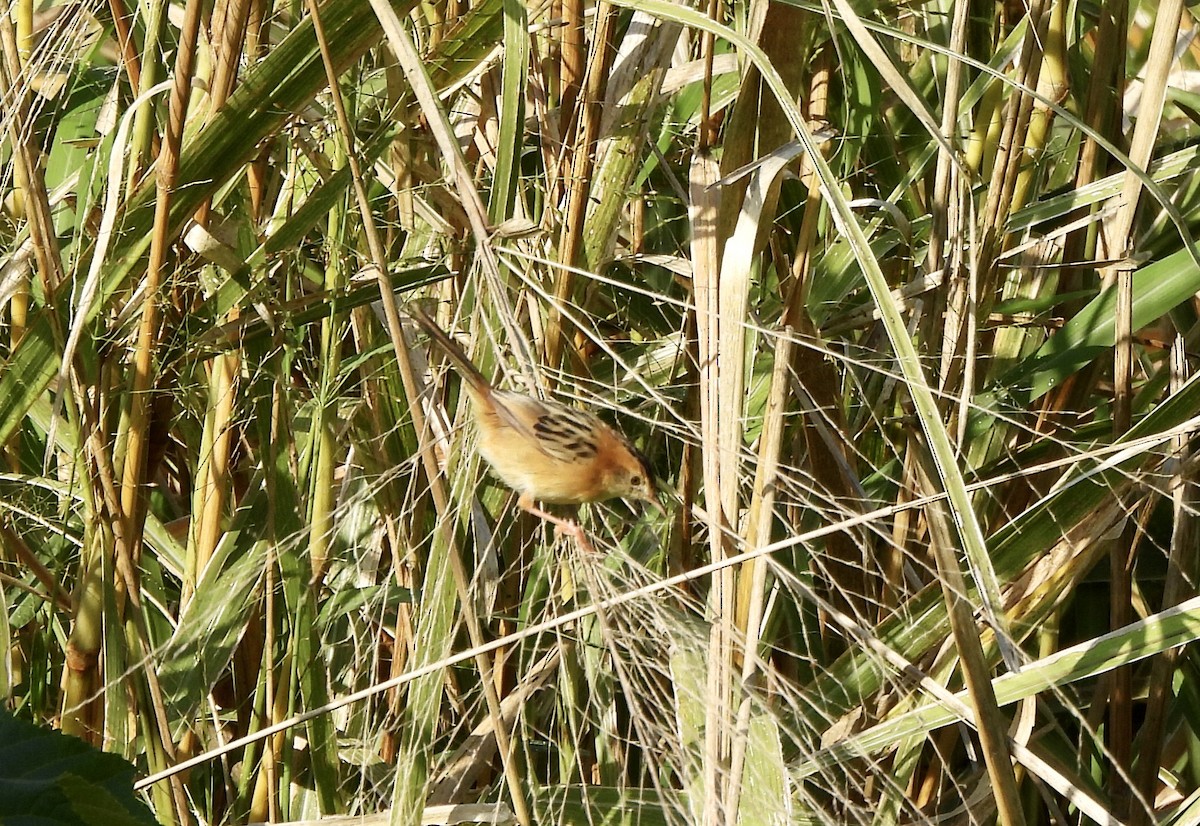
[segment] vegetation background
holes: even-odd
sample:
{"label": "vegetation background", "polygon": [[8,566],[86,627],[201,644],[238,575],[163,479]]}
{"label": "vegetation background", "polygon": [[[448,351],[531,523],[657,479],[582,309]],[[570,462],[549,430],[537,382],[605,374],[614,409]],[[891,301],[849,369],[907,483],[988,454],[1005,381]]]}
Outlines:
{"label": "vegetation background", "polygon": [[[0,690],[16,716],[58,727],[135,763],[141,792],[162,824],[263,822],[390,812],[391,822],[651,823],[1200,823],[1200,678],[1195,525],[1200,192],[1197,18],[1180,0],[874,3],[755,0],[694,7],[669,0],[359,0],[11,1],[0,18],[2,141],[0,473]],[[523,514],[478,465],[459,388],[403,320],[411,300],[426,300],[497,379],[604,411],[646,451],[670,496],[668,519],[615,504],[585,508],[584,524],[603,555],[590,557]]]}

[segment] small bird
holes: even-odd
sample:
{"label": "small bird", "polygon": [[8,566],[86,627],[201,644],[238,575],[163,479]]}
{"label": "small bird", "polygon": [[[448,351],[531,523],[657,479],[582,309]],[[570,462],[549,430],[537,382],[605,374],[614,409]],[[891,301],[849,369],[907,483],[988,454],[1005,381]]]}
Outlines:
{"label": "small bird", "polygon": [[592,550],[578,523],[552,515],[534,503],[575,504],[619,498],[644,500],[665,513],[655,493],[653,478],[644,459],[625,436],[592,414],[557,402],[540,400],[527,394],[496,389],[469,359],[463,350],[423,309],[412,307],[409,314],[448,355],[452,364],[463,379],[477,420],[479,451],[497,476],[519,494],[518,505],[524,510],[554,524],[563,533],[574,536],[585,550]]}

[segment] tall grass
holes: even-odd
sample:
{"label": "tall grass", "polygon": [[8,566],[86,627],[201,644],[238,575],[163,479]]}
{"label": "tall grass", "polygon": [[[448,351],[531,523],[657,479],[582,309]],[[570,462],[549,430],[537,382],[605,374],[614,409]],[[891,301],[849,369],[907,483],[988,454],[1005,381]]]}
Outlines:
{"label": "tall grass", "polygon": [[[1200,280],[1196,18],[1181,3],[856,5],[790,2],[688,6],[667,0],[418,2],[12,3],[0,17],[3,182],[0,367],[0,629],[7,654],[0,678],[10,710],[120,753],[139,767],[141,790],[163,824],[279,822],[333,815],[377,815],[395,822],[646,823],[1194,823],[1200,796],[1195,518],[1196,340]],[[405,320],[405,304],[425,301],[498,382],[600,410],[649,455],[670,505],[667,519],[615,502],[582,510],[594,556],[527,517],[479,463],[462,390]]]}

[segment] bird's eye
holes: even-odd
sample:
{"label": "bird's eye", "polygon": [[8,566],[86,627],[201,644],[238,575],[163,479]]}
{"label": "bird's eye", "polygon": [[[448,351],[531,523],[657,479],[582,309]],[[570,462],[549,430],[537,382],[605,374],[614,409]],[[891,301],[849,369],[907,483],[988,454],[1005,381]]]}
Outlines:
{"label": "bird's eye", "polygon": [[642,485],[643,481],[642,477],[638,475],[635,475],[630,478],[630,484],[636,487]]}

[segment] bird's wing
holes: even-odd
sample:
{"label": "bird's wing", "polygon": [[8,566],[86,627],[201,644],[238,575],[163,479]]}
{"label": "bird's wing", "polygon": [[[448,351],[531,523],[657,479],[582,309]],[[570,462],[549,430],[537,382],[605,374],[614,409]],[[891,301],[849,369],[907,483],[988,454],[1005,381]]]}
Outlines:
{"label": "bird's wing", "polygon": [[587,413],[552,402],[545,402],[520,394],[499,391],[494,394],[497,411],[508,423],[528,437],[544,454],[559,461],[578,462],[593,458],[597,451],[597,428],[605,427],[599,420]]}

